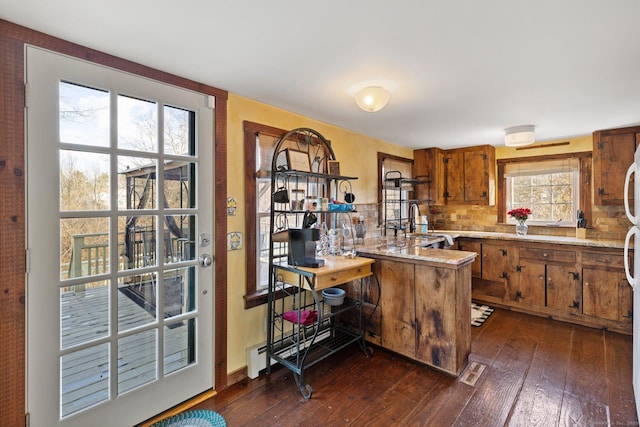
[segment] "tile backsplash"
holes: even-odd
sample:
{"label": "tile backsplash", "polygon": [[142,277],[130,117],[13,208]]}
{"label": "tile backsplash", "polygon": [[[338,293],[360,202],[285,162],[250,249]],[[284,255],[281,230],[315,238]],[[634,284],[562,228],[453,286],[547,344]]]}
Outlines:
{"label": "tile backsplash", "polygon": [[[429,210],[429,220],[431,225],[440,230],[470,230],[475,231],[514,232],[514,225],[497,223],[497,206],[465,205],[447,205],[445,206],[431,206]],[[623,240],[629,228],[630,224],[622,206],[592,206],[592,218],[588,218],[587,238]],[[367,237],[380,235],[381,230],[378,226],[378,204],[357,204],[358,215],[362,215],[367,225]],[[575,227],[553,227],[537,226],[529,224],[529,234],[575,237]],[[425,207],[421,205],[421,210],[425,213]]]}
{"label": "tile backsplash", "polygon": [[[514,232],[514,225],[497,223],[497,206],[490,206],[446,205],[448,206],[434,206],[430,207],[431,221],[435,221],[436,229],[489,231],[500,232]],[[588,222],[587,238],[595,238],[621,240],[625,237],[630,224],[622,206],[592,206],[592,218],[587,218]],[[537,226],[529,224],[529,234],[540,235],[550,235],[571,237],[575,235],[575,227],[555,227]]]}

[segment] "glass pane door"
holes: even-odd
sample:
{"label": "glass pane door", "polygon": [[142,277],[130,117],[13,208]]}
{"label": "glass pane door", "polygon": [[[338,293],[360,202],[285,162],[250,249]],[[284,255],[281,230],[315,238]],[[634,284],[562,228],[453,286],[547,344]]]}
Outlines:
{"label": "glass pane door", "polygon": [[[28,398],[31,425],[47,425],[55,417],[63,425],[130,425],[143,420],[212,386],[212,269],[198,267],[199,252],[209,250],[201,244],[211,232],[212,193],[209,186],[198,183],[211,181],[211,162],[202,160],[211,155],[213,111],[205,107],[205,96],[31,48],[27,57],[28,83],[43,101],[28,108],[28,242],[32,268],[28,278],[29,305]],[[169,385],[178,388],[168,394],[162,387]]]}

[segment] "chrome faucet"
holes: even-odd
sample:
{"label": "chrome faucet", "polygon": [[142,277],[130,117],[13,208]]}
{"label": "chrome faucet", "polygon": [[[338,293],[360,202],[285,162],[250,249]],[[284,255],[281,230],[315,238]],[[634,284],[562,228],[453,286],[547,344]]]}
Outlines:
{"label": "chrome faucet", "polygon": [[414,233],[416,229],[416,224],[415,219],[416,215],[413,214],[414,208],[417,210],[417,217],[421,217],[421,214],[420,209],[418,204],[414,202],[409,205],[408,213],[409,217],[409,231],[410,233]]}

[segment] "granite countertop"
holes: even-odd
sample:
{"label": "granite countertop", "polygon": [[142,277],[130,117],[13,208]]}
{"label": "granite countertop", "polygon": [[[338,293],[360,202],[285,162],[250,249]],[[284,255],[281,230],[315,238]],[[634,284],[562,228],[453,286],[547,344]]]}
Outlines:
{"label": "granite countertop", "polygon": [[442,237],[437,237],[411,236],[393,238],[366,239],[364,245],[357,247],[358,256],[381,257],[394,258],[432,263],[443,264],[451,266],[457,266],[471,262],[476,258],[477,254],[473,252],[423,247],[423,245],[442,243],[445,239]]}
{"label": "granite countertop", "polygon": [[473,261],[478,254],[473,252],[424,247],[433,244],[444,245],[445,239],[442,235],[448,235],[455,240],[462,237],[467,238],[502,240],[538,243],[547,243],[560,245],[618,249],[622,249],[625,241],[617,240],[595,239],[583,239],[572,237],[537,235],[518,236],[512,233],[454,230],[437,230],[427,235],[415,234],[402,235],[372,238],[366,239],[362,245],[358,245],[357,249],[358,255],[362,256],[394,258],[444,264],[452,266],[461,265]]}
{"label": "granite countertop", "polygon": [[448,234],[455,239],[460,237],[484,239],[503,240],[542,243],[549,243],[563,245],[605,248],[623,249],[624,245],[624,240],[592,239],[582,239],[574,237],[550,236],[529,234],[525,236],[518,236],[513,233],[454,230],[444,230],[434,232],[437,233]]}

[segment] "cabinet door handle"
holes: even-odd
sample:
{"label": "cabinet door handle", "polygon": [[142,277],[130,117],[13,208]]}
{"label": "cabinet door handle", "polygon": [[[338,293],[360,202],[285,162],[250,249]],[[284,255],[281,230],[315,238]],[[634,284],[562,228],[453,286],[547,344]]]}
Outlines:
{"label": "cabinet door handle", "polygon": [[331,275],[330,280],[335,282],[336,281],[338,280],[337,276],[332,276]]}
{"label": "cabinet door handle", "polygon": [[543,257],[546,257],[544,258],[548,257],[548,254],[547,253],[543,253]]}

